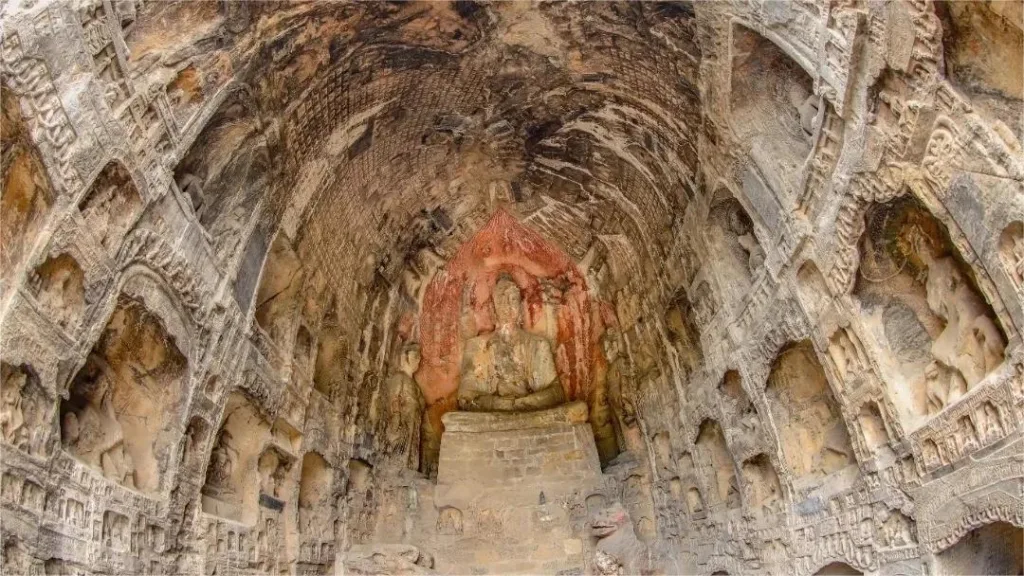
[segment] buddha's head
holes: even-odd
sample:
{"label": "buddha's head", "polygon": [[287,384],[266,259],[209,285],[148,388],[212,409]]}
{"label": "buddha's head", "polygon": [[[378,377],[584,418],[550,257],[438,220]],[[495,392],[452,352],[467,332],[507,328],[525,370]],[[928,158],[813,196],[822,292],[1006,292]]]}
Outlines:
{"label": "buddha's head", "polygon": [[521,297],[520,290],[512,280],[506,277],[502,277],[498,281],[494,288],[493,295],[496,323],[498,327],[521,326],[520,316],[521,312]]}

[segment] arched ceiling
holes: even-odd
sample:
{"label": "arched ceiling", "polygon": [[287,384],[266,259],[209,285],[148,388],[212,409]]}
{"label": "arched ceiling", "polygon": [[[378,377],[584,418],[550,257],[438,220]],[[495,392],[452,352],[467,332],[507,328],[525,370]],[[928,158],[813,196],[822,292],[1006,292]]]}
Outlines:
{"label": "arched ceiling", "polygon": [[[268,150],[267,195],[240,205],[263,210],[256,234],[272,236],[277,225],[294,243],[305,262],[324,271],[350,307],[357,289],[378,279],[392,284],[409,258],[426,245],[448,259],[501,205],[574,258],[581,259],[597,234],[624,234],[654,263],[667,250],[660,243],[693,196],[698,178],[696,144],[701,122],[696,81],[700,59],[693,9],[682,3],[390,3],[255,4],[244,14],[216,13],[223,21],[205,58],[190,57],[209,71],[230,61],[235,80],[223,90],[224,106],[242,107],[217,132],[208,127],[194,145],[207,163],[231,164],[229,160],[205,160],[254,146]],[[145,60],[146,36],[159,37],[157,24],[182,14],[139,18],[151,28],[134,30],[127,41],[140,47],[132,56]],[[202,20],[204,14],[186,4],[177,8],[190,21]]]}

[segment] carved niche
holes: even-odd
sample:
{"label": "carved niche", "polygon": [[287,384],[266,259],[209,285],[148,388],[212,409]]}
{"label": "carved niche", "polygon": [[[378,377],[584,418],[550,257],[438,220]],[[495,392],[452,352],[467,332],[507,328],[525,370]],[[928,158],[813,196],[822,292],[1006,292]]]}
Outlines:
{"label": "carved niche", "polygon": [[766,392],[780,438],[779,439],[788,467],[797,478],[821,477],[853,463],[853,452],[846,426],[822,368],[810,343],[804,341],[783,347],[773,362],[767,385]]}
{"label": "carved niche", "polygon": [[861,238],[861,261],[853,293],[861,310],[861,326],[878,344],[875,349],[887,360],[879,363],[904,427],[911,430],[923,425],[927,419],[955,402],[1003,362],[1006,338],[994,312],[980,292],[974,272],[962,259],[944,227],[914,198],[906,197],[870,207],[865,216],[865,230]]}
{"label": "carved niche", "polygon": [[33,286],[37,301],[50,317],[63,329],[73,331],[78,328],[85,310],[84,273],[76,260],[68,254],[62,254],[49,258],[34,270]]}
{"label": "carved niche", "polygon": [[85,229],[96,236],[100,244],[108,253],[113,254],[119,249],[121,240],[132,223],[132,219],[139,213],[142,205],[142,199],[129,173],[122,164],[112,161],[103,168],[79,205]]}
{"label": "carved niche", "polygon": [[148,310],[141,301],[122,295],[100,338],[91,351],[84,366],[71,382],[68,399],[62,401],[60,407],[62,443],[66,450],[87,464],[102,471],[107,478],[145,492],[158,492],[171,455],[170,446],[177,441],[172,425],[180,415],[183,405],[187,368],[187,361],[166,329],[162,320]]}
{"label": "carved niche", "polygon": [[0,431],[3,441],[33,456],[48,456],[48,442],[53,402],[45,393],[34,370],[28,365],[13,366],[5,362],[0,365]]}

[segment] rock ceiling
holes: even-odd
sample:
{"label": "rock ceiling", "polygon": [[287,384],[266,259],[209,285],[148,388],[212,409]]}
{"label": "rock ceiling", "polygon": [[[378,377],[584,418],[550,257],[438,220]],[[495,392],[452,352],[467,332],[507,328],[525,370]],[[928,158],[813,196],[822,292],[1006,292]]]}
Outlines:
{"label": "rock ceiling", "polygon": [[[696,189],[696,137],[700,129],[696,76],[700,57],[691,8],[668,5],[552,5],[536,11],[518,3],[492,5],[419,3],[315,5],[250,14],[245,33],[273,36],[257,49],[240,40],[234,47],[194,55],[198,75],[228,59],[240,70],[228,91],[240,104],[221,113],[233,129],[221,129],[216,116],[199,137],[204,160],[187,158],[183,169],[204,173],[204,193],[220,184],[229,188],[241,175],[227,170],[239,155],[266,148],[255,168],[246,161],[247,178],[267,177],[274,192],[263,209],[268,222],[281,222],[303,253],[321,262],[338,286],[368,282],[375,270],[393,282],[402,264],[419,249],[430,245],[446,257],[482,224],[499,204],[514,204],[518,214],[579,259],[597,234],[628,234],[659,256],[666,248],[654,240],[673,225],[667,214],[681,213]],[[149,45],[144,28],[139,30],[139,43]]]}

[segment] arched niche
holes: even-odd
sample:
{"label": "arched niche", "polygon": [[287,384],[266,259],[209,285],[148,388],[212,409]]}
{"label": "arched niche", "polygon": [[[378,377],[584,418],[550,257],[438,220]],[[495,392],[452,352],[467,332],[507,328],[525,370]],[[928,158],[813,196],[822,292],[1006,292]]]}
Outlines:
{"label": "arched niche", "polygon": [[953,403],[1003,362],[1006,337],[993,310],[979,290],[974,271],[964,261],[951,240],[946,229],[915,197],[903,197],[884,204],[871,205],[865,213],[865,229],[860,241],[861,258],[853,293],[860,308],[861,327],[872,336],[883,376],[904,428],[911,431],[921,426],[934,414]]}
{"label": "arched niche", "polygon": [[866,371],[870,369],[866,352],[862,343],[856,332],[849,327],[840,327],[835,330],[828,340],[828,351],[838,374],[852,388],[859,386]]}
{"label": "arched niche", "polygon": [[294,344],[292,361],[293,373],[303,374],[307,374],[311,367],[313,348],[313,338],[308,328],[304,325],[300,324],[297,331]]}
{"label": "arched niche", "polygon": [[293,458],[278,447],[272,444],[264,447],[257,460],[257,469],[259,480],[260,505],[279,510],[283,508],[286,498],[291,492],[289,475],[293,462]]}
{"label": "arched niche", "polygon": [[303,457],[299,487],[298,502],[298,513],[299,531],[304,539],[331,540],[330,532],[334,518],[331,502],[333,479],[333,470],[326,460],[319,454],[315,452],[308,452]]}
{"label": "arched niche", "polygon": [[874,401],[868,401],[863,404],[858,414],[858,423],[865,446],[870,453],[874,452],[887,444],[889,440],[889,435],[884,419],[878,406]]}
{"label": "arched niche", "polygon": [[85,310],[85,279],[82,269],[76,260],[70,255],[64,253],[49,258],[37,267],[34,271],[36,282],[35,290],[37,302],[46,312],[47,316],[57,323],[60,327],[71,332],[78,328]]}
{"label": "arched niche", "polygon": [[787,466],[796,478],[813,482],[854,462],[849,435],[838,405],[829,386],[825,373],[817,358],[810,342],[806,340],[785,346],[775,358],[767,381],[766,394]]}
{"label": "arched niche", "polygon": [[1020,7],[1011,2],[962,2],[941,0],[934,3],[935,10],[942,24],[942,43],[946,76],[958,90],[968,96],[972,105],[985,115],[1000,120],[1021,139],[1020,111],[1024,105],[1024,33],[1022,27]]}
{"label": "arched niche", "polygon": [[824,566],[814,573],[815,576],[859,576],[863,574],[863,572],[843,562],[833,562]]}
{"label": "arched niche", "polygon": [[354,458],[349,460],[347,468],[348,474],[348,479],[346,491],[346,497],[348,515],[347,524],[349,533],[359,535],[361,530],[369,531],[374,500],[374,492],[372,484],[373,476],[373,466],[364,460]]}
{"label": "arched niche", "polygon": [[[142,265],[132,265],[121,273],[121,295],[142,302],[151,313],[160,318],[164,330],[175,342],[178,348],[184,354],[191,349],[194,336],[194,326],[186,321],[187,316],[180,301],[174,296],[174,292],[159,274],[149,267]],[[116,301],[111,303],[111,312]]]}
{"label": "arched niche", "polygon": [[211,448],[204,484],[202,488],[202,512],[250,525],[257,521],[261,482],[255,480],[258,473],[258,461],[271,434],[271,424],[246,395],[234,390],[226,399],[223,419]]}
{"label": "arched niche", "polygon": [[700,466],[707,469],[712,473],[709,482],[718,503],[724,504],[728,509],[739,508],[741,501],[735,463],[729,450],[723,433],[720,426],[715,420],[705,419],[700,425],[695,444],[695,451],[700,459]]}
{"label": "arched niche", "polygon": [[147,493],[154,493],[162,489],[174,443],[179,440],[176,425],[183,411],[188,366],[176,340],[167,329],[163,320],[148,309],[142,300],[123,294],[117,298],[116,307],[83,366],[72,380],[67,398],[60,403],[62,444],[67,451],[111,480]]}
{"label": "arched niche", "polygon": [[329,399],[333,399],[337,386],[344,381],[344,361],[345,345],[334,299],[328,308],[321,323],[320,330],[317,340],[317,348],[314,366],[313,383],[315,389]]}
{"label": "arched niche", "polygon": [[264,264],[257,293],[255,308],[255,322],[282,350],[287,350],[293,333],[293,327],[298,315],[298,296],[302,283],[303,267],[289,240],[280,232],[272,243]]}
{"label": "arched niche", "polygon": [[186,198],[203,228],[211,235],[216,253],[222,259],[228,259],[237,252],[258,201],[265,189],[272,168],[265,127],[259,117],[256,105],[243,87],[235,87],[213,115],[175,169],[175,182]]}
{"label": "arched niche", "polygon": [[348,463],[348,480],[347,493],[352,497],[365,497],[367,490],[371,488],[370,481],[371,483],[373,467],[365,461],[360,459],[351,459]]}
{"label": "arched niche", "polygon": [[657,461],[657,465],[671,470],[672,464],[672,454],[671,437],[669,431],[660,431],[654,435],[653,439],[654,451]]}
{"label": "arched niche", "polygon": [[1011,280],[1016,289],[1021,290],[1024,286],[1024,224],[1020,221],[1014,221],[1007,225],[1001,233],[999,241],[999,254],[1006,274]]}
{"label": "arched niche", "polygon": [[0,365],[0,433],[4,442],[32,456],[40,457],[49,456],[48,440],[51,436],[52,427],[53,399],[47,395],[35,370],[28,364],[15,365],[3,361]]}
{"label": "arched niche", "polygon": [[742,464],[741,472],[746,488],[745,502],[747,507],[752,510],[763,508],[772,511],[780,510],[783,498],[782,488],[776,471],[769,457],[762,453],[748,459]]}
{"label": "arched niche", "polygon": [[[504,209],[498,209],[488,221],[463,243],[441,273],[435,274],[425,291],[419,324],[423,361],[415,376],[430,406],[457,390],[464,346],[472,338],[494,330],[493,290],[499,276],[507,275],[522,292],[522,329],[544,337],[551,317],[544,312],[546,306],[558,299],[556,340],[552,344],[558,377],[566,396],[571,399],[587,399],[595,382],[596,361],[602,324],[593,320],[597,305],[587,287],[585,278],[569,255]],[[557,288],[561,297],[553,298],[544,291]]]}
{"label": "arched niche", "polygon": [[746,433],[753,433],[757,427],[758,421],[758,415],[756,407],[744,389],[742,383],[742,379],[738,371],[729,369],[719,383],[718,390],[727,401],[728,411],[735,415],[740,426],[740,431]]}
{"label": "arched niche", "polygon": [[680,456],[677,462],[677,470],[680,477],[684,478],[695,475],[695,466],[693,457],[690,452],[683,452]]}
{"label": "arched niche", "polygon": [[85,230],[96,237],[102,247],[110,254],[116,253],[124,235],[129,229],[142,208],[142,198],[130,174],[122,163],[110,160],[101,170],[79,203],[78,208],[81,214]]}
{"label": "arched niche", "polygon": [[0,295],[7,292],[15,269],[23,263],[35,243],[55,200],[55,193],[38,150],[33,143],[26,121],[22,114],[20,99],[4,83],[0,88],[0,268]]}
{"label": "arched niche", "polygon": [[764,266],[765,254],[756,237],[752,220],[739,202],[727,192],[718,192],[709,213],[706,237],[709,253],[712,255],[721,285],[729,286],[736,299],[745,294],[751,285],[753,276]]}
{"label": "arched niche", "polygon": [[706,518],[707,514],[703,497],[698,487],[691,485],[686,489],[686,504],[688,513],[691,519],[701,519]]}
{"label": "arched niche", "polygon": [[935,573],[942,575],[978,574],[1000,574],[1017,575],[1024,574],[1024,529],[1005,522],[995,522],[977,528],[966,534],[955,544],[936,555],[935,566]]}
{"label": "arched niche", "polygon": [[188,471],[199,470],[202,465],[202,460],[205,455],[205,448],[212,432],[210,424],[203,418],[199,416],[193,416],[186,427],[181,446],[181,452],[179,470],[179,475]]}
{"label": "arched niche", "polygon": [[799,184],[801,170],[812,149],[813,137],[821,110],[827,103],[813,93],[813,80],[804,69],[774,42],[740,24],[733,24],[732,29],[732,51],[731,84],[729,100],[731,126],[742,147],[747,150],[758,169],[777,196],[793,198]]}

